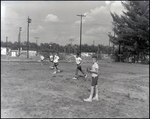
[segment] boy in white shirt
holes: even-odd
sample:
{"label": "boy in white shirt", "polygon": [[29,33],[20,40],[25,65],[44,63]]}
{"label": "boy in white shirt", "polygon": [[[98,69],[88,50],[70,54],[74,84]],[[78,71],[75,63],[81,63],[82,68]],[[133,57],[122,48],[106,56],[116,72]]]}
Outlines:
{"label": "boy in white shirt", "polygon": [[73,55],[75,58],[77,66],[76,71],[76,75],[75,73],[76,76],[72,79],[77,79],[78,77],[78,70],[80,70],[86,79],[87,75],[87,73],[86,75],[82,69],[81,64],[83,63],[81,57],[79,57],[79,53],[78,52],[76,56],[74,55]]}
{"label": "boy in white shirt", "polygon": [[[92,102],[92,100],[98,100],[98,89],[97,85],[98,81],[98,75],[99,67],[97,63],[97,56],[92,56],[93,63],[92,68],[92,69],[87,71],[90,73],[91,73],[92,77],[91,90],[91,92],[89,98],[83,100],[85,101]],[[94,87],[95,89],[96,93],[95,91],[95,95],[93,98],[94,91]]]}
{"label": "boy in white shirt", "polygon": [[56,68],[56,71],[53,73],[55,74],[59,72],[60,72],[60,71],[57,66],[59,65],[59,61],[58,63],[59,58],[58,53],[55,53],[53,62],[54,64],[54,66],[52,67]]}
{"label": "boy in white shirt", "polygon": [[44,63],[44,57],[40,52],[41,64],[42,66]]}
{"label": "boy in white shirt", "polygon": [[[53,63],[54,58],[53,57],[53,53],[50,53],[50,57],[49,58],[50,64]],[[52,66],[49,67],[52,69],[54,69],[54,67]]]}

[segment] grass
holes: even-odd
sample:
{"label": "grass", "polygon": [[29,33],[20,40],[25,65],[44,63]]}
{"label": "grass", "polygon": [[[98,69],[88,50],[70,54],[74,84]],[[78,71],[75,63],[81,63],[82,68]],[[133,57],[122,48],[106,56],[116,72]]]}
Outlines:
{"label": "grass", "polygon": [[[36,62],[29,63],[23,62],[1,62],[1,117],[4,118],[22,118],[20,117],[29,118],[55,118],[59,117],[64,118],[83,118],[108,118],[112,117],[117,118],[123,117],[124,118],[149,118],[149,65],[134,64],[122,63],[109,63],[102,60],[99,62],[100,70],[101,74],[98,81],[99,95],[99,101],[94,101],[91,103],[83,101],[83,98],[87,98],[89,96],[90,92],[91,77],[89,73],[86,81],[85,82],[81,76],[77,81],[72,79],[75,73],[76,66],[74,62],[60,62],[59,67],[63,72],[54,75],[53,73],[54,71],[50,69],[48,64],[44,65],[40,65],[40,63]],[[83,62],[83,70],[86,71],[86,67],[90,66],[92,62]],[[80,72],[79,75],[83,75]]]}

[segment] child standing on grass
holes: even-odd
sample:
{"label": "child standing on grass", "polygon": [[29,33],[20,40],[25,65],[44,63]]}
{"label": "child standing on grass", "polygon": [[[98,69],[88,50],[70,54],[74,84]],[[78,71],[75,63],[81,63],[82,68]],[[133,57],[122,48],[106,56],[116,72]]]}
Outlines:
{"label": "child standing on grass", "polygon": [[57,72],[61,72],[60,71],[57,66],[59,65],[59,61],[58,63],[59,58],[58,53],[55,53],[53,62],[54,64],[54,66],[53,67],[57,70],[53,72],[55,73],[53,74],[59,73]]}
{"label": "child standing on grass", "polygon": [[44,63],[44,57],[40,52],[41,64],[42,66]]}
{"label": "child standing on grass", "polygon": [[77,79],[78,77],[78,70],[80,70],[86,79],[87,77],[87,73],[86,75],[82,69],[81,64],[83,63],[81,57],[80,58],[79,54],[78,52],[76,56],[73,55],[75,58],[77,66],[76,71],[76,75],[75,73],[76,76],[72,79]]}
{"label": "child standing on grass", "polygon": [[[98,97],[98,86],[97,88],[98,80],[98,73],[99,67],[97,61],[97,56],[92,56],[93,63],[92,68],[92,69],[87,71],[90,73],[91,73],[92,77],[91,88],[91,92],[89,98],[83,100],[85,101],[92,102],[92,100],[99,100]],[[94,87],[95,89],[95,95],[93,98],[94,91]]]}

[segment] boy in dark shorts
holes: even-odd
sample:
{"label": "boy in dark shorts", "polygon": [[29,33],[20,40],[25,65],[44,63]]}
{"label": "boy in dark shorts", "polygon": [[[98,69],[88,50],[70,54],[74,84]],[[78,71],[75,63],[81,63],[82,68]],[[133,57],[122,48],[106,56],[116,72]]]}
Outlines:
{"label": "boy in dark shorts", "polygon": [[[99,67],[97,61],[97,56],[92,56],[93,63],[92,68],[92,69],[87,71],[90,73],[91,73],[92,77],[91,88],[91,92],[89,98],[83,100],[85,101],[92,102],[92,100],[98,100],[98,86],[97,88],[98,80],[98,73]],[[95,95],[93,98],[94,91],[94,87],[95,89]]]}

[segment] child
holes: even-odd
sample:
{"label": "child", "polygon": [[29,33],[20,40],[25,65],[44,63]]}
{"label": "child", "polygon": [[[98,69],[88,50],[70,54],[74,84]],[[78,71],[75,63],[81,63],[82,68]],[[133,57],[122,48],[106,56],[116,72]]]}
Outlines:
{"label": "child", "polygon": [[[89,74],[90,72],[92,76],[91,91],[89,98],[83,100],[85,101],[92,102],[92,100],[98,100],[98,89],[97,85],[98,81],[98,73],[99,67],[97,63],[97,56],[92,56],[93,63],[92,68],[93,69],[89,70]],[[95,93],[95,95],[93,98],[94,91],[94,87],[96,91]]]}
{"label": "child", "polygon": [[55,53],[53,62],[54,64],[54,66],[52,67],[56,68],[56,71],[53,73],[56,74],[57,72],[61,72],[60,71],[57,66],[58,66],[59,62],[58,63],[59,58],[58,53]]}
{"label": "child", "polygon": [[78,77],[78,70],[80,70],[86,79],[87,76],[84,72],[81,67],[82,62],[83,64],[81,57],[79,57],[79,53],[78,52],[76,56],[73,55],[75,58],[77,66],[76,71],[76,75],[75,73],[76,76],[72,79],[77,79]]}
{"label": "child", "polygon": [[[50,64],[53,63],[53,53],[50,53],[50,57],[49,58]],[[51,66],[49,67],[52,69],[55,67]]]}
{"label": "child", "polygon": [[41,64],[42,66],[44,63],[44,57],[40,52]]}

